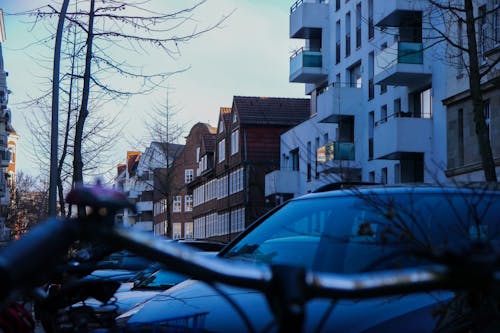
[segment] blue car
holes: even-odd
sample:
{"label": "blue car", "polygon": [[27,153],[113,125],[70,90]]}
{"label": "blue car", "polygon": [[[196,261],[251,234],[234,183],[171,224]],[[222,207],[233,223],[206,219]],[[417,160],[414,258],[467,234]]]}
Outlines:
{"label": "blue car", "polygon": [[[292,200],[267,214],[253,224],[219,254],[222,259],[251,262],[256,265],[283,264],[301,266],[315,271],[347,274],[426,265],[434,262],[434,257],[446,257],[458,258],[469,253],[478,243],[488,247],[492,253],[500,254],[500,191],[477,185],[469,188],[423,186],[401,187],[368,186],[309,194]],[[465,332],[500,331],[500,317],[497,310],[497,297],[485,295],[440,291],[434,292],[351,300],[314,299],[307,302],[304,332]],[[174,331],[221,332],[275,332],[279,330],[264,294],[253,290],[220,285],[215,289],[202,281],[188,280],[179,284],[120,316],[117,321],[124,330],[146,332]]]}

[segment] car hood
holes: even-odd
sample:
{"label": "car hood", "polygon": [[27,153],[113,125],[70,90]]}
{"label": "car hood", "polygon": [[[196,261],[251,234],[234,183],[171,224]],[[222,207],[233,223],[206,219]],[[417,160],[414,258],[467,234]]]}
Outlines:
{"label": "car hood", "polygon": [[114,301],[109,304],[104,304],[98,300],[93,298],[89,298],[84,302],[80,302],[72,306],[73,307],[86,305],[91,307],[99,311],[115,311],[120,314],[129,310],[143,303],[157,295],[162,291],[160,290],[129,290],[127,291],[117,292],[114,296]]}
{"label": "car hood", "polygon": [[[200,281],[189,280],[157,295],[137,308],[119,317],[122,325],[127,325],[130,330],[154,329],[162,329],[175,327],[190,328],[202,331],[215,331],[220,332],[237,331],[241,332],[250,331],[242,318],[226,298],[229,298],[240,307],[255,331],[276,331],[274,320],[264,295],[257,291],[218,285],[220,292]],[[453,297],[453,293],[440,292],[364,300],[344,300],[336,302],[323,299],[317,299],[307,302],[305,331],[315,331],[320,325],[327,332],[376,332],[383,328],[387,332],[391,332],[390,326],[395,326],[394,333],[401,330],[401,320],[404,320],[406,332],[416,332],[431,331],[436,324],[431,312],[441,303]]]}

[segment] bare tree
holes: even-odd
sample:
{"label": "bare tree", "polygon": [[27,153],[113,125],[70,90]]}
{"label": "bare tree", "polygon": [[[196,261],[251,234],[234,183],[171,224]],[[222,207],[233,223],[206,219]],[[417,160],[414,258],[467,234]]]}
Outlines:
{"label": "bare tree", "polygon": [[[448,54],[452,64],[462,67],[467,71],[470,95],[472,101],[475,129],[484,175],[486,181],[497,181],[494,157],[493,157],[488,127],[485,117],[482,84],[487,75],[492,72],[500,61],[499,55],[488,62],[479,61],[485,56],[483,50],[484,46],[499,42],[494,40],[494,34],[489,34],[481,30],[485,26],[493,27],[495,15],[499,15],[499,3],[487,10],[476,10],[473,0],[429,0],[430,5],[428,15],[429,19],[427,23],[436,36],[432,37],[432,45],[439,43],[445,43],[449,50]],[[456,28],[465,25],[465,33]],[[466,34],[466,43],[462,40]],[[486,29],[492,32],[493,29]]]}
{"label": "bare tree", "polygon": [[155,194],[154,197],[166,200],[166,211],[167,235],[172,238],[171,209],[173,202],[173,198],[181,189],[175,181],[174,176],[179,166],[179,161],[174,160],[182,150],[182,145],[178,144],[185,133],[186,124],[179,124],[178,117],[178,108],[170,102],[169,91],[167,88],[165,102],[155,105],[145,120],[145,125],[149,132],[149,138],[152,142],[156,142],[159,149],[159,155],[156,156],[157,161],[151,165],[164,164],[159,170],[151,170],[151,173],[155,175],[151,185]]}
{"label": "bare tree", "polygon": [[[74,80],[78,81],[80,103],[75,103],[67,109],[76,110],[75,121],[72,125],[72,184],[83,181],[85,162],[83,156],[85,132],[89,114],[97,110],[91,109],[92,101],[101,103],[119,100],[123,106],[131,96],[147,94],[162,86],[165,80],[175,74],[187,70],[187,68],[169,70],[165,68],[156,68],[149,73],[141,61],[150,53],[159,50],[168,59],[180,56],[180,46],[220,26],[227,16],[223,17],[212,24],[200,28],[193,16],[206,0],[197,1],[180,9],[174,9],[165,13],[154,8],[154,1],[120,1],[116,0],[100,1],[91,0],[85,1],[74,0],[72,9],[65,15],[69,28],[76,29],[73,51],[70,64],[66,67],[70,68],[64,76],[60,86],[62,90],[66,81],[66,89],[70,95]],[[58,17],[59,11],[55,6],[47,5],[31,11],[34,27],[48,21],[53,23],[53,19]],[[53,37],[53,33],[40,43],[45,42]],[[59,171],[62,172],[63,163],[59,163]],[[80,64],[77,71],[75,71],[75,63]],[[140,60],[134,64],[133,59]],[[75,97],[70,96],[69,101]]]}
{"label": "bare tree", "polygon": [[6,224],[11,230],[12,236],[16,239],[26,232],[37,223],[45,219],[48,215],[48,187],[46,183],[41,182],[38,178],[19,172],[16,177],[16,182],[12,182],[9,189],[11,194],[10,203],[7,210]]}

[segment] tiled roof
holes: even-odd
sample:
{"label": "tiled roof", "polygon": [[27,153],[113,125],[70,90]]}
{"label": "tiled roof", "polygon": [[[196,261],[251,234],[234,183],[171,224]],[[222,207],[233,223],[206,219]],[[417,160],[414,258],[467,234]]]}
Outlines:
{"label": "tiled roof", "polygon": [[216,141],[216,135],[214,134],[206,134],[204,135],[203,136],[203,141],[204,149],[206,153],[215,151]]}
{"label": "tiled roof", "polygon": [[172,157],[176,157],[183,149],[185,145],[179,144],[177,144],[162,142],[155,141],[151,143],[159,146],[162,152],[167,152],[168,150],[168,154]]}
{"label": "tiled roof", "polygon": [[295,125],[308,119],[310,115],[310,99],[292,98],[270,97],[254,97],[234,96],[233,101],[233,107],[236,111],[241,124],[256,125]]}

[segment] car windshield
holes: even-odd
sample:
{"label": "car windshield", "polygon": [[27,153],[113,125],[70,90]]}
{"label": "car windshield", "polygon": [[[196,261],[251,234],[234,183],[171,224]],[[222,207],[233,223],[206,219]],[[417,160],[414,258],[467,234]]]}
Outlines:
{"label": "car windshield", "polygon": [[459,255],[476,240],[488,240],[495,249],[499,249],[500,213],[500,202],[498,194],[460,193],[399,193],[388,194],[353,195],[330,197],[312,197],[290,202],[261,223],[224,254],[225,258],[235,258],[260,263],[275,263],[297,265],[319,271],[343,273],[355,273],[370,270],[411,266],[425,262],[425,258],[433,251],[454,251]]}

